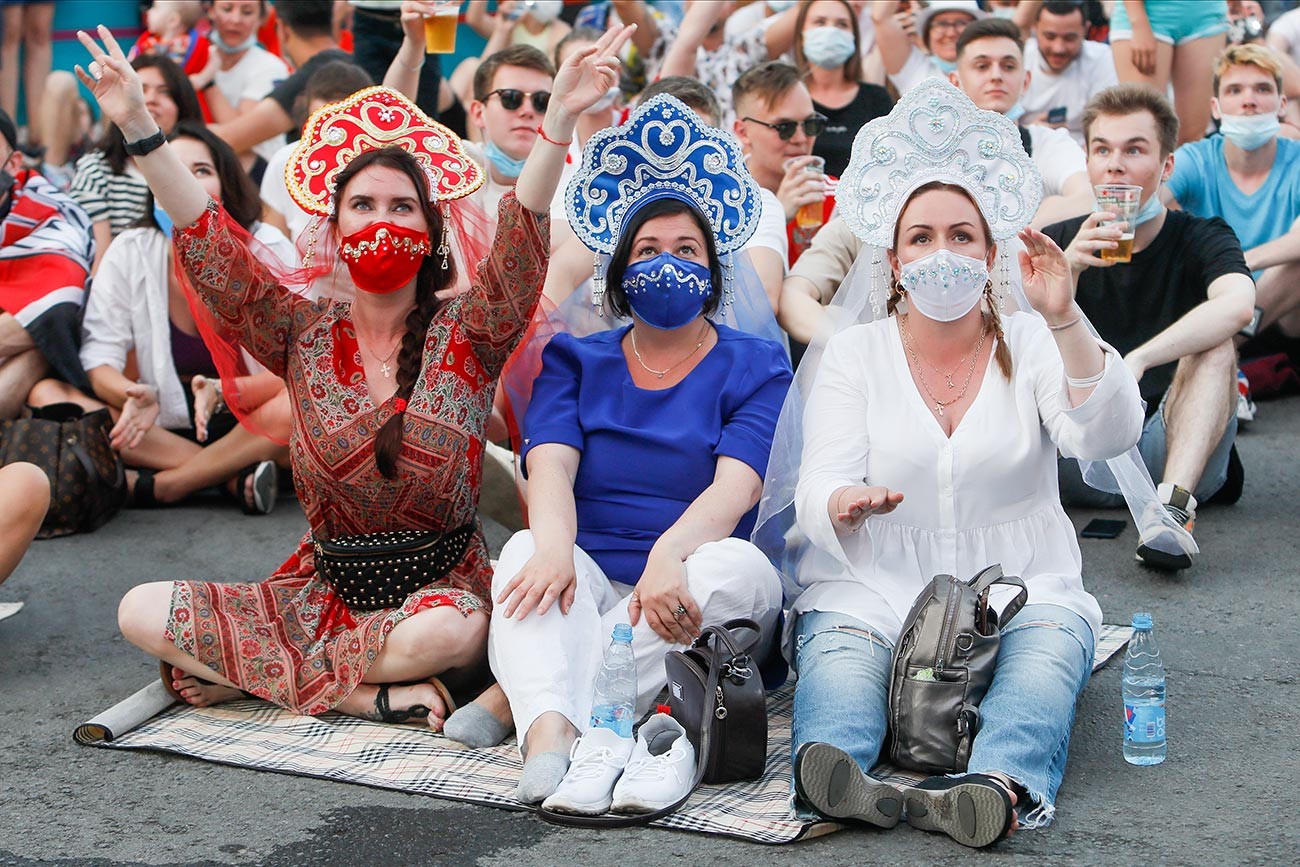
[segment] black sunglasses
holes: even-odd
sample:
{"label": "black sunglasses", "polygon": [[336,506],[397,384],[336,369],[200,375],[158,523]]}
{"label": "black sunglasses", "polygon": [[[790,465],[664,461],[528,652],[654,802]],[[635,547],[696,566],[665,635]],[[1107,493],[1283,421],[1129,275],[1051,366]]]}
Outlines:
{"label": "black sunglasses", "polygon": [[526,96],[531,98],[532,105],[536,112],[545,114],[551,94],[546,91],[527,93],[517,89],[503,88],[492,91],[487,94],[487,98],[497,94],[503,107],[509,111],[515,111],[521,107]]}
{"label": "black sunglasses", "polygon": [[801,124],[805,135],[809,137],[816,137],[825,130],[828,120],[827,116],[815,113],[801,121],[785,120],[774,123],[770,123],[746,116],[743,120],[757,123],[774,130],[782,141],[788,141],[792,139],[797,127]]}

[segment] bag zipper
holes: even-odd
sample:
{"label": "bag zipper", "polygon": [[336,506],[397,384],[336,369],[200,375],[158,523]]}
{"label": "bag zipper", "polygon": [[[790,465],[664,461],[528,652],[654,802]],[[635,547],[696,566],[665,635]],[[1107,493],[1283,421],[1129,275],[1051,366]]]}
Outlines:
{"label": "bag zipper", "polygon": [[960,592],[955,579],[949,585],[943,624],[939,639],[935,663],[936,671],[945,670],[951,657],[952,629],[957,616],[956,605]]}

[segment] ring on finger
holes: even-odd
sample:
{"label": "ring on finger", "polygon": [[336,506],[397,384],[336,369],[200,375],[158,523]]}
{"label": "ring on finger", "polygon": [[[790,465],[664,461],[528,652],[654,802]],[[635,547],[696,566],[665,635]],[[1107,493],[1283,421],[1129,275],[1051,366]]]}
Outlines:
{"label": "ring on finger", "polygon": [[680,604],[672,611],[674,619],[679,619],[687,613],[687,610],[685,606]]}

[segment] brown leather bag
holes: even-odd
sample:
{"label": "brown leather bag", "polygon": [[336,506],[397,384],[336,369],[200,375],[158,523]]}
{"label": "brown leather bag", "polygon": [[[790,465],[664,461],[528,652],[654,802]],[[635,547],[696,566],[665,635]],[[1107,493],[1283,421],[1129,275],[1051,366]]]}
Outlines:
{"label": "brown leather bag", "polygon": [[111,447],[109,438],[112,422],[107,408],[87,413],[77,404],[58,403],[39,408],[27,408],[28,417],[0,423],[0,465],[27,461],[42,468],[51,481],[51,503],[37,538],[48,538],[95,530],[116,514],[126,501],[127,489],[124,469],[120,456]]}

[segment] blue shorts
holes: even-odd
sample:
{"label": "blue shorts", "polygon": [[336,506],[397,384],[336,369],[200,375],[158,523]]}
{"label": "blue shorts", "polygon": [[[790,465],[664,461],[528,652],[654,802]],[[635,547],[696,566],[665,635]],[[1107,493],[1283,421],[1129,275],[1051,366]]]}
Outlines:
{"label": "blue shorts", "polygon": [[[1147,0],[1145,8],[1155,39],[1166,44],[1177,45],[1228,32],[1229,26],[1226,0]],[[1110,42],[1132,39],[1132,27],[1123,2],[1117,2],[1111,20],[1109,34]]]}

